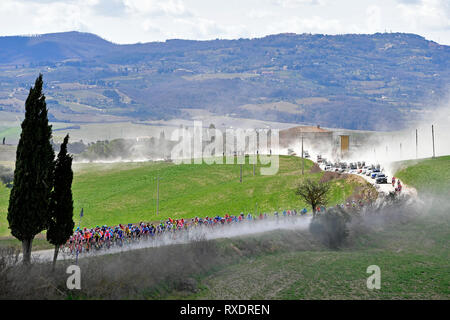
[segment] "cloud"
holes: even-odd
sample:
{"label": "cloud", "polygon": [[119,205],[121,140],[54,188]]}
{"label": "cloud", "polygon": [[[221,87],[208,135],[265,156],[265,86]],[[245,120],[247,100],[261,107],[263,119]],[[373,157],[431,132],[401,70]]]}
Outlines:
{"label": "cloud", "polygon": [[450,30],[450,2],[447,0],[427,0],[407,1],[403,0],[398,2],[397,8],[400,10],[401,17],[404,22],[408,23],[410,28],[419,33],[423,30]]}
{"label": "cloud", "polygon": [[366,24],[368,32],[368,33],[372,33],[379,32],[382,27],[381,26],[381,9],[377,6],[370,6],[366,9],[367,19]]}
{"label": "cloud", "polygon": [[75,30],[86,31],[88,27],[89,8],[97,2],[95,0],[67,1],[58,1],[44,0],[45,5],[30,1],[6,0],[2,0],[0,4],[0,12],[2,19],[0,26],[5,29],[15,25],[25,26],[30,31],[22,33],[38,33]]}
{"label": "cloud", "polygon": [[101,16],[114,17],[120,17],[125,15],[126,7],[123,1],[124,0],[98,0],[96,4],[93,5],[93,9],[95,13]]}
{"label": "cloud", "polygon": [[277,16],[276,15],[273,11],[260,9],[253,9],[247,13],[247,16],[252,19],[261,19],[271,17]]}
{"label": "cloud", "polygon": [[370,0],[344,0],[338,3],[330,0],[231,0],[224,2],[205,0],[22,0],[0,0],[0,35],[9,35],[71,31],[75,30],[96,33],[104,38],[120,43],[159,41],[171,38],[197,39],[234,38],[262,36],[273,33],[288,32],[301,33],[305,32],[334,34],[341,33],[370,33],[383,31],[385,28],[402,32],[413,32],[438,41],[443,37],[445,43],[450,43],[450,0],[383,0],[383,7]]}
{"label": "cloud", "polygon": [[225,37],[235,34],[232,27],[228,26],[224,26],[214,20],[202,17],[186,7],[183,1],[177,0],[169,0],[163,1],[151,0],[147,1],[133,0],[123,0],[126,10],[134,25],[146,32],[152,33],[161,40],[165,39],[182,38],[203,40],[220,37]]}
{"label": "cloud", "polygon": [[269,25],[268,28],[269,33],[281,33],[285,32],[304,33],[332,33],[334,34],[343,31],[343,25],[339,20],[335,19],[329,19],[323,18],[319,16],[314,16],[310,18],[304,18],[294,17],[289,19],[281,20]]}
{"label": "cloud", "polygon": [[183,1],[179,0],[79,0],[44,0],[38,3],[30,0],[0,0],[0,15],[5,18],[0,21],[0,30],[9,34],[34,34],[70,31],[74,30],[96,33],[115,42],[119,34],[122,38],[122,42],[132,42],[158,40],[164,40],[168,38],[178,38],[205,39],[233,33],[233,27],[223,27],[215,21],[198,16],[186,7]]}
{"label": "cloud", "polygon": [[271,3],[285,8],[293,8],[298,7],[304,5],[321,5],[325,4],[325,0],[270,0]]}
{"label": "cloud", "polygon": [[134,26],[147,33],[149,33],[159,40],[178,38],[202,40],[217,38],[231,38],[239,36],[242,26],[237,24],[233,25],[228,25],[222,24],[213,19],[203,17],[187,7],[183,1],[177,0],[169,0],[163,1],[151,0],[147,1],[133,0],[123,0],[129,19]]}
{"label": "cloud", "polygon": [[397,0],[397,2],[407,4],[417,4],[421,2],[423,0]]}
{"label": "cloud", "polygon": [[188,17],[193,15],[185,6],[183,2],[179,0],[167,0],[163,1],[157,0],[149,0],[145,1],[139,0],[122,0],[127,12],[133,15],[138,16],[175,16],[179,17],[181,16]]}

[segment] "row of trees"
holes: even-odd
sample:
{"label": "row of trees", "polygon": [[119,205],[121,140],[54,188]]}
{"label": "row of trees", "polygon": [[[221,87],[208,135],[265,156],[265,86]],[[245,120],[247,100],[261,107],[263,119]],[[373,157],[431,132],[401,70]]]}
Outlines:
{"label": "row of trees", "polygon": [[14,183],[11,191],[7,217],[12,235],[22,242],[24,264],[30,264],[32,243],[35,236],[47,229],[47,240],[55,246],[55,252],[53,266],[55,265],[59,246],[65,243],[73,232],[74,225],[73,218],[73,203],[71,187],[73,177],[72,166],[72,158],[67,152],[68,134],[65,138],[56,160],[50,140],[52,135],[52,127],[48,122],[48,111],[46,105],[45,97],[42,92],[43,82],[41,73],[36,80],[35,86],[31,88],[25,104],[25,118],[21,125],[22,130],[16,154],[16,164],[14,174]]}

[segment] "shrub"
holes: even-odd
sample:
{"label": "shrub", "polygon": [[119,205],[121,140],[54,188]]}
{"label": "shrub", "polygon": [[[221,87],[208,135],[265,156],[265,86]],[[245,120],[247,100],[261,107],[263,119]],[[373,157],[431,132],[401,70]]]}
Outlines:
{"label": "shrub", "polygon": [[344,209],[340,207],[335,207],[323,212],[318,212],[315,217],[310,224],[310,232],[317,238],[325,245],[330,248],[335,249],[339,248],[344,242],[349,235],[349,231],[347,225],[351,220],[351,216]]}
{"label": "shrub", "polygon": [[14,174],[12,170],[4,166],[0,165],[0,181],[4,184],[8,186],[9,185],[13,182],[14,178]]}

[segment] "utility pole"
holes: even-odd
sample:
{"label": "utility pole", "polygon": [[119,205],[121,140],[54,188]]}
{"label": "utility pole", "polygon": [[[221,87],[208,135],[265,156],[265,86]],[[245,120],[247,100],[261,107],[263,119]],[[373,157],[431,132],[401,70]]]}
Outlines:
{"label": "utility pole", "polygon": [[418,129],[416,129],[416,160],[418,157]]}
{"label": "utility pole", "polygon": [[244,165],[240,164],[240,183],[242,183],[242,174],[243,166]]}
{"label": "utility pole", "polygon": [[303,132],[301,128],[300,127],[301,143],[301,151],[302,167],[302,175],[304,175],[304,157],[303,140]]}
{"label": "utility pole", "polygon": [[258,156],[256,155],[255,159],[255,163],[253,163],[253,176],[255,176],[256,166],[256,164],[258,160]]}
{"label": "utility pole", "polygon": [[163,178],[160,178],[159,173],[156,178],[155,178],[157,182],[157,195],[156,210],[156,214],[159,215],[159,186],[160,180]]}
{"label": "utility pole", "polygon": [[400,161],[402,158],[402,144],[400,141],[400,150],[399,148],[400,152]]}
{"label": "utility pole", "polygon": [[302,165],[302,175],[304,175],[304,150],[303,146],[304,146],[303,142],[304,142],[303,132],[302,131],[301,140],[301,149]]}
{"label": "utility pole", "polygon": [[432,136],[433,152],[433,158],[435,158],[435,144],[434,139],[435,141],[434,136],[434,125],[432,125]]}

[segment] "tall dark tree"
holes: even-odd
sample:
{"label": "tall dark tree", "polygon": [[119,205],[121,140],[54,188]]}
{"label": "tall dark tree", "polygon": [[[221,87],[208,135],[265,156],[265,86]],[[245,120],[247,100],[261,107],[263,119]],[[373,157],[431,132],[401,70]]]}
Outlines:
{"label": "tall dark tree", "polygon": [[25,118],[21,125],[22,130],[16,153],[16,163],[14,175],[14,183],[11,191],[7,217],[12,235],[22,242],[24,264],[29,264],[31,260],[31,251],[33,238],[47,227],[49,212],[50,196],[53,185],[54,159],[54,152],[50,142],[52,131],[51,127],[48,123],[48,111],[46,105],[45,97],[42,92],[43,82],[41,73],[35,83],[34,87],[30,88],[29,94],[25,104]]}
{"label": "tall dark tree", "polygon": [[72,157],[68,154],[67,149],[69,135],[67,135],[62,144],[56,162],[54,174],[54,188],[51,195],[51,207],[47,233],[47,239],[51,244],[55,245],[53,264],[54,269],[56,262],[60,246],[66,243],[67,241],[73,233],[74,224],[73,217],[73,201],[71,188],[73,179],[72,162]]}

